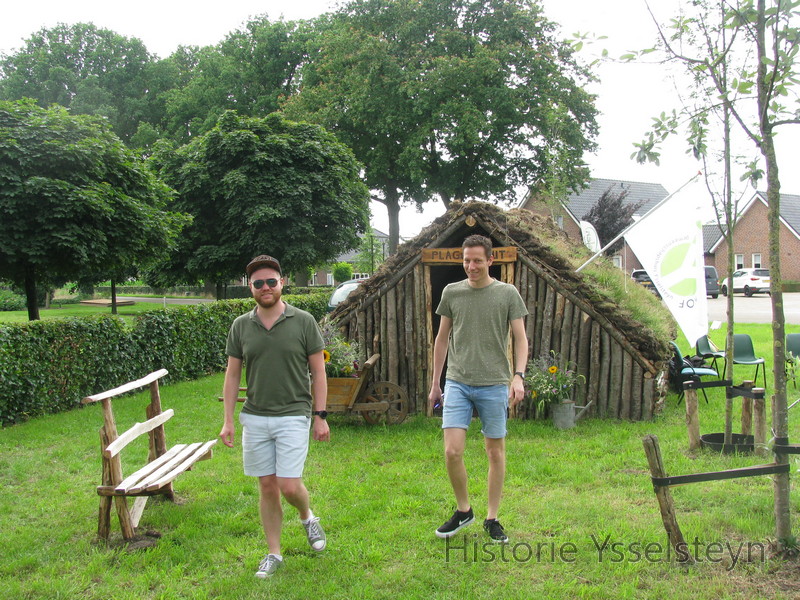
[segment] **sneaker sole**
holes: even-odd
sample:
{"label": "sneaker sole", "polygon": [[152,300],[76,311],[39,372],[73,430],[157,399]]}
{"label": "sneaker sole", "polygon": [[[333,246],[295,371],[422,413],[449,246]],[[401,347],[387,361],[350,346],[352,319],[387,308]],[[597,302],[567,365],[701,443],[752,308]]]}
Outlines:
{"label": "sneaker sole", "polygon": [[441,532],[437,529],[435,532],[436,536],[441,539],[445,539],[453,536],[459,531],[465,527],[469,525],[475,520],[473,515],[472,518],[462,523],[455,529],[449,532]]}

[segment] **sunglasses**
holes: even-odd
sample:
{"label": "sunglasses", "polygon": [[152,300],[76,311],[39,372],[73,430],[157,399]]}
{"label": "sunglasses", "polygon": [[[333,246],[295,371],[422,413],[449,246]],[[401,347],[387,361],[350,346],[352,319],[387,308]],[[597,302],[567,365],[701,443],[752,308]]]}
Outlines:
{"label": "sunglasses", "polygon": [[263,279],[258,279],[251,282],[255,289],[259,290],[266,284],[270,288],[276,288],[280,280],[275,278],[270,278],[265,280]]}

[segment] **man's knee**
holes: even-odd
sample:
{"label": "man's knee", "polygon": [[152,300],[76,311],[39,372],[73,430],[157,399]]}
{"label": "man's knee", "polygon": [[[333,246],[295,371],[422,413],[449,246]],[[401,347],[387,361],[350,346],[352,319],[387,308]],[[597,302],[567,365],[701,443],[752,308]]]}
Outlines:
{"label": "man's knee", "polygon": [[278,478],[278,485],[283,496],[287,498],[294,498],[302,492],[303,486],[301,478]]}

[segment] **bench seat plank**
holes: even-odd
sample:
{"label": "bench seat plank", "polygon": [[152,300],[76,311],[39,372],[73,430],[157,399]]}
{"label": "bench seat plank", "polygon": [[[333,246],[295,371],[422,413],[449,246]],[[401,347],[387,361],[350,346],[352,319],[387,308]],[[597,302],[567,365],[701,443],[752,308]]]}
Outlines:
{"label": "bench seat plank", "polygon": [[[132,484],[127,486],[127,492],[134,493],[146,490],[150,491],[163,487],[194,464],[200,456],[193,458],[196,451],[210,442],[189,444],[178,444],[173,448],[180,448],[165,461],[161,461],[160,465],[155,469],[149,469],[150,473],[140,474],[139,480]],[[120,491],[121,486],[117,486],[117,490]],[[212,439],[212,445],[217,441]],[[142,468],[136,473],[141,473]]]}
{"label": "bench seat plank", "polygon": [[152,491],[160,488],[172,481],[185,471],[191,468],[198,461],[212,458],[212,447],[216,444],[218,440],[211,440],[200,445],[179,464],[168,473],[156,481],[151,483],[146,487],[147,491]]}
{"label": "bench seat plank", "polygon": [[153,461],[148,463],[144,466],[118,484],[115,489],[118,492],[124,492],[128,491],[142,479],[161,467],[169,461],[185,447],[185,444],[178,444],[171,448],[164,454]]}

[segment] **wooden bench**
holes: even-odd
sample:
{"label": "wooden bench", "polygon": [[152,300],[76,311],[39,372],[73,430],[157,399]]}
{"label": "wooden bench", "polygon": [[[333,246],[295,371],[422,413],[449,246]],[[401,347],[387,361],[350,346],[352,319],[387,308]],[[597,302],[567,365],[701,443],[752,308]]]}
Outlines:
{"label": "wooden bench", "polygon": [[[172,408],[162,412],[158,380],[169,372],[164,368],[140,379],[101,393],[83,398],[82,405],[101,401],[104,423],[100,430],[102,463],[102,482],[96,491],[101,498],[100,502],[98,532],[100,538],[107,539],[110,531],[110,517],[112,500],[115,504],[124,539],[131,540],[149,496],[162,495],[174,501],[173,480],[192,467],[195,462],[211,458],[213,448],[217,440],[187,444],[178,444],[167,450],[164,425],[174,414]],[[135,424],[122,434],[118,434],[111,403],[113,397],[136,390],[149,385],[151,402],[146,408],[147,421]],[[145,433],[149,435],[149,457],[146,465],[127,477],[123,475],[120,454],[124,447]],[[136,497],[133,506],[130,510],[127,501],[128,496]]]}

